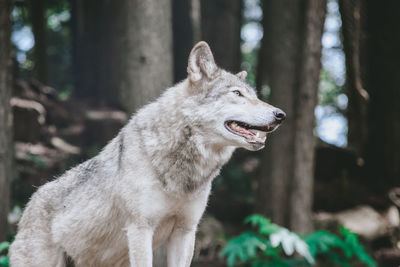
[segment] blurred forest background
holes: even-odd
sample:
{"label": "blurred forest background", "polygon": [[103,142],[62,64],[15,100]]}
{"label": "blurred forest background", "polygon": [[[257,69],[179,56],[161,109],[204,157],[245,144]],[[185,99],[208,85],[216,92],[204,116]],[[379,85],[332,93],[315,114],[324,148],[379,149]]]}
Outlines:
{"label": "blurred forest background", "polygon": [[270,136],[265,149],[256,153],[239,150],[215,181],[207,212],[199,230],[195,256],[198,266],[224,266],[218,254],[227,239],[245,229],[242,223],[245,216],[258,212],[275,222],[303,235],[317,229],[335,230],[340,223],[358,234],[360,239],[380,266],[398,266],[400,262],[400,33],[400,1],[344,0],[122,0],[0,0],[0,240],[12,240],[21,211],[37,187],[59,175],[72,166],[96,154],[118,131],[134,111],[154,99],[166,88],[186,77],[187,57],[194,43],[201,40],[208,41],[219,66],[233,72],[248,70],[248,82],[255,87],[262,99],[284,110],[288,118],[279,130]]}

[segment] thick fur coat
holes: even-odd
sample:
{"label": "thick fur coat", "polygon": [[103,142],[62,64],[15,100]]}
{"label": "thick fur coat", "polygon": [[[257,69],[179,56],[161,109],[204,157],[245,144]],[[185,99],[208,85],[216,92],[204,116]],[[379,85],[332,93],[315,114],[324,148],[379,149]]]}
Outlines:
{"label": "thick fur coat", "polygon": [[26,207],[19,224],[18,234],[10,249],[10,267],[45,266],[66,266],[66,258],[71,259],[75,266],[125,266],[152,267],[152,250],[168,241],[168,267],[190,266],[194,245],[196,228],[205,209],[212,181],[237,147],[255,150],[263,148],[267,132],[273,131],[284,118],[284,112],[259,100],[254,90],[245,83],[245,71],[234,75],[217,67],[207,43],[200,42],[193,49],[189,57],[188,78],[180,83],[170,88],[156,101],[139,110],[113,140],[95,157],[68,171],[60,177],[40,187]]}

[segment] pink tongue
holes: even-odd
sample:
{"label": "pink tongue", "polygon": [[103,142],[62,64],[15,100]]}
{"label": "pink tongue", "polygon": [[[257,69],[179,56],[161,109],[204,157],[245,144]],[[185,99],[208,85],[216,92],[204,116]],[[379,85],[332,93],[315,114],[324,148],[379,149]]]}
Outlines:
{"label": "pink tongue", "polygon": [[237,127],[235,130],[241,133],[247,135],[254,136],[256,135],[252,132],[244,128],[240,127],[239,130]]}
{"label": "pink tongue", "polygon": [[239,132],[245,135],[246,135],[246,139],[250,141],[251,142],[259,143],[263,143],[264,141],[264,140],[258,137],[252,132],[242,127],[239,128],[241,129],[235,129]]}
{"label": "pink tongue", "polygon": [[255,135],[254,133],[246,129],[241,127],[238,131],[243,134],[246,135],[246,139],[251,142],[258,143],[263,143],[263,140]]}

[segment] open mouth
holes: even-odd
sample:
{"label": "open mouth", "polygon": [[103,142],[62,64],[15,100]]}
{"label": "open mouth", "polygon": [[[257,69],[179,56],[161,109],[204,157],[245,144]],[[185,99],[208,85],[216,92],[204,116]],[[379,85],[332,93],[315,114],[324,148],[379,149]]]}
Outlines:
{"label": "open mouth", "polygon": [[245,138],[247,142],[252,143],[264,144],[267,136],[267,133],[271,132],[275,129],[277,125],[273,124],[262,126],[257,126],[248,124],[243,122],[230,120],[225,122],[225,126],[227,130],[234,134],[241,136]]}

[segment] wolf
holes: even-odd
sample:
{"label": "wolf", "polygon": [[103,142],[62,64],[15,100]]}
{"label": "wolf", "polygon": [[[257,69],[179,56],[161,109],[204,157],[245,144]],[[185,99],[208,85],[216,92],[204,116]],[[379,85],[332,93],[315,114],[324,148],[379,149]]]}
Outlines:
{"label": "wolf", "polygon": [[125,266],[152,267],[152,251],[167,241],[167,262],[169,267],[190,267],[194,248],[196,228],[205,209],[213,180],[218,174],[221,168],[230,158],[235,149],[239,147],[254,151],[263,149],[267,134],[275,130],[285,118],[285,112],[258,99],[255,90],[245,82],[247,73],[243,71],[235,75],[217,67],[207,42],[198,42],[190,52],[187,69],[188,75],[186,79],[165,91],[158,99],[139,110],[97,156],[71,169],[58,178],[40,187],[28,203],[19,222],[18,233],[10,248],[10,267],[45,266],[66,266],[67,259],[72,260],[74,266]]}

